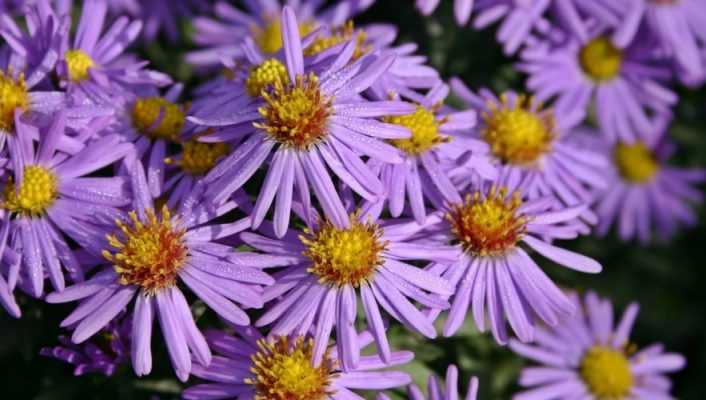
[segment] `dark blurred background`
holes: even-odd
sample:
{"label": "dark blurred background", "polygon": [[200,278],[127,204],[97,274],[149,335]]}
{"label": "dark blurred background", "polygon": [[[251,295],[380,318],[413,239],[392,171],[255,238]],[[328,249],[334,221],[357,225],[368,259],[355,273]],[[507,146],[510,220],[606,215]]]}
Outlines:
{"label": "dark blurred background", "polygon": [[[567,245],[598,260],[604,265],[604,272],[594,276],[573,272],[544,261],[545,270],[565,287],[580,290],[594,289],[600,294],[613,300],[617,315],[633,300],[642,306],[631,340],[641,347],[656,342],[662,342],[668,350],[683,353],[688,359],[687,368],[673,376],[674,394],[679,399],[703,399],[706,390],[706,342],[705,325],[706,307],[704,260],[706,253],[706,208],[700,206],[698,227],[682,230],[672,241],[641,247],[635,243],[621,243],[614,235],[602,239],[584,238]],[[57,325],[74,307],[46,305],[18,294],[23,318],[15,321],[0,313],[0,398],[49,400],[70,399],[176,399],[181,388],[174,378],[155,325],[155,371],[150,377],[139,379],[134,377],[130,368],[125,366],[111,379],[95,375],[73,378],[71,367],[56,360],[38,356],[41,347],[56,345],[56,337],[62,333]],[[458,28],[452,18],[451,1],[446,0],[430,19],[417,15],[410,0],[379,0],[356,22],[389,22],[399,26],[399,42],[417,42],[421,53],[429,56],[430,64],[438,68],[444,77],[459,76],[472,88],[486,86],[498,91],[509,88],[522,89],[523,77],[512,69],[513,60],[503,56],[495,40],[493,29],[480,32]],[[481,399],[509,399],[517,388],[515,382],[523,361],[504,348],[496,346],[488,335],[476,333],[468,323],[456,337],[431,342],[397,327],[392,330],[393,346],[415,351],[418,357],[407,369],[421,383],[430,371],[443,374],[449,362],[459,366],[464,387],[470,374],[481,378]],[[690,90],[679,88],[681,97],[671,134],[680,147],[675,163],[687,166],[706,166],[706,89]],[[199,80],[179,57],[191,44],[170,45],[158,40],[138,49],[158,69],[172,74],[175,78],[193,85]],[[188,22],[183,23],[184,32],[190,32]]]}

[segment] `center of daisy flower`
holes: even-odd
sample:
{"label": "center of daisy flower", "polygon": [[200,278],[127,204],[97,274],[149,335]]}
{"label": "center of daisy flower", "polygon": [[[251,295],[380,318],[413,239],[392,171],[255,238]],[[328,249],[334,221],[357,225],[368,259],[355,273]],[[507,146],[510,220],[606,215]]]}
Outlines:
{"label": "center of daisy flower", "polygon": [[259,112],[264,118],[264,122],[253,124],[258,128],[262,129],[273,139],[281,144],[298,148],[305,148],[322,140],[327,134],[327,120],[332,111],[332,101],[322,93],[319,86],[318,78],[313,73],[305,76],[298,76],[296,82],[287,84],[281,81],[275,81],[270,91],[260,93],[266,104],[259,108]]}
{"label": "center of daisy flower", "polygon": [[584,72],[594,81],[609,81],[616,77],[620,71],[623,59],[623,52],[613,44],[611,40],[606,37],[600,36],[593,39],[581,48],[579,55],[579,62]]}
{"label": "center of daisy flower", "polygon": [[286,66],[276,59],[273,58],[265,60],[262,64],[251,69],[245,83],[246,88],[248,93],[252,98],[260,95],[262,91],[274,86],[275,82],[280,82],[284,85],[288,85],[290,83]]}
{"label": "center of daisy flower", "polygon": [[204,175],[213,168],[217,161],[229,152],[229,146],[225,143],[209,143],[199,142],[195,140],[191,140],[182,144],[182,158],[180,164],[184,171],[194,176],[199,176]]}
{"label": "center of daisy flower", "polygon": [[503,95],[499,106],[493,103],[489,104],[489,110],[483,114],[485,126],[481,133],[483,139],[489,144],[494,155],[506,163],[524,165],[533,163],[550,150],[552,142],[555,137],[555,121],[552,113],[547,111],[541,111],[541,104],[536,103],[532,97],[520,96],[514,100],[514,104],[510,105],[507,96]]}
{"label": "center of daisy flower", "polygon": [[320,282],[338,286],[349,285],[357,287],[363,282],[371,278],[383,261],[381,253],[385,250],[387,243],[381,240],[382,230],[377,224],[367,222],[363,223],[359,222],[357,216],[353,215],[350,219],[350,226],[344,229],[338,228],[326,220],[315,233],[305,229],[305,235],[300,236],[300,240],[307,247],[303,254],[312,260],[312,264],[308,271],[318,276]]}
{"label": "center of daisy flower", "polygon": [[87,53],[79,49],[73,49],[65,52],[65,55],[64,55],[69,77],[73,82],[79,82],[88,79],[88,69],[94,66],[94,61]]}
{"label": "center of daisy flower", "polygon": [[184,230],[175,226],[170,217],[170,213],[167,207],[163,205],[160,217],[152,210],[146,210],[147,222],[140,221],[137,215],[134,211],[129,214],[131,221],[127,223],[116,221],[117,226],[121,232],[106,236],[111,249],[103,251],[103,256],[112,263],[120,278],[120,283],[124,285],[138,285],[148,293],[153,294],[160,290],[176,285],[178,273],[185,264],[188,254],[188,250],[184,240]]}
{"label": "center of daisy flower", "polygon": [[319,35],[310,46],[306,48],[304,54],[308,56],[312,56],[320,53],[328,49],[355,38],[356,43],[356,47],[350,61],[355,61],[370,51],[370,46],[366,45],[367,33],[363,30],[355,30],[353,22],[349,20],[342,25],[332,30],[330,34],[326,35]]}
{"label": "center of daisy flower", "polygon": [[452,206],[446,217],[450,223],[452,232],[467,252],[480,256],[499,255],[514,247],[524,234],[527,220],[524,216],[518,215],[518,209],[522,203],[519,192],[515,192],[508,196],[505,188],[497,190],[494,186],[484,198],[478,191],[471,195],[467,195],[463,203]]}
{"label": "center of daisy flower", "polygon": [[[263,27],[257,26],[250,28],[256,43],[264,53],[272,54],[275,53],[281,49],[283,45],[282,36],[282,27],[280,18],[271,18]],[[314,23],[308,22],[301,22],[299,25],[299,33],[302,37],[312,32],[316,27]]]}
{"label": "center of daisy flower", "polygon": [[9,211],[31,216],[37,216],[45,213],[58,197],[58,181],[56,175],[48,169],[37,165],[28,165],[23,170],[22,181],[19,186],[19,191],[11,179],[4,188],[2,206]]}
{"label": "center of daisy flower", "polygon": [[245,379],[245,383],[254,386],[255,390],[254,400],[322,400],[327,399],[334,393],[329,389],[331,381],[334,376],[335,364],[327,351],[319,367],[313,367],[312,358],[314,346],[313,339],[306,340],[302,337],[292,340],[285,337],[281,337],[270,342],[263,339],[258,342],[259,351],[252,356],[253,366],[251,370],[255,377]]}
{"label": "center of daisy flower", "polygon": [[659,165],[653,154],[647,146],[643,143],[638,141],[633,144],[627,144],[619,143],[614,150],[614,161],[619,173],[626,181],[634,183],[644,183],[650,181],[658,171]]}
{"label": "center of daisy flower", "polygon": [[181,107],[161,97],[148,97],[138,99],[133,105],[131,112],[131,116],[133,125],[141,134],[153,139],[164,139],[175,141],[183,128],[185,121],[185,114]]}
{"label": "center of daisy flower", "polygon": [[24,75],[21,73],[17,79],[13,79],[11,72],[6,73],[0,69],[0,131],[11,132],[14,127],[14,116],[17,109],[24,111],[28,109],[30,101],[25,82]]}
{"label": "center of daisy flower", "polygon": [[621,352],[612,348],[603,346],[593,346],[584,355],[580,365],[580,375],[592,394],[598,399],[622,399],[627,397],[633,384],[633,377],[630,369],[630,365],[625,355]]}
{"label": "center of daisy flower", "polygon": [[414,113],[405,115],[384,117],[384,121],[388,123],[395,124],[406,127],[412,132],[412,137],[405,139],[395,139],[390,141],[393,145],[410,155],[419,155],[431,149],[437,145],[448,141],[449,137],[442,137],[439,133],[439,127],[440,123],[437,121],[433,111],[422,106],[418,106]]}

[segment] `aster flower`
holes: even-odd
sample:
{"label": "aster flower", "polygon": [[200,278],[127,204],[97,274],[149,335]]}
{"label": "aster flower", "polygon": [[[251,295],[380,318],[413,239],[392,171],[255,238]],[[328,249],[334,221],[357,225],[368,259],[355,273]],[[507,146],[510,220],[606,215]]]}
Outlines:
{"label": "aster flower", "polygon": [[303,36],[312,32],[321,24],[332,26],[340,26],[356,14],[366,9],[375,0],[339,0],[329,7],[319,10],[321,2],[293,2],[256,0],[245,2],[246,11],[242,11],[224,1],[217,1],[213,8],[216,18],[198,17],[193,19],[195,31],[193,39],[196,44],[207,48],[189,53],[186,57],[187,61],[198,66],[218,66],[223,59],[242,58],[241,42],[246,38],[252,36],[262,52],[270,56],[283,48],[282,36],[283,26],[280,19],[283,3],[291,7],[299,22],[297,31]]}
{"label": "aster flower", "polygon": [[[458,25],[466,25],[470,19],[474,4],[474,0],[454,0],[454,16]],[[419,12],[426,16],[431,15],[438,6],[441,0],[416,0],[415,5]]]}
{"label": "aster flower", "polygon": [[297,21],[291,8],[285,6],[282,18],[285,65],[275,59],[260,66],[268,70],[253,69],[250,73],[255,79],[261,74],[267,79],[262,82],[263,89],[258,97],[240,96],[239,100],[225,103],[219,99],[212,99],[197,109],[202,110],[216,110],[209,113],[201,112],[188,118],[195,124],[210,127],[230,127],[242,142],[234,152],[220,162],[204,179],[208,186],[206,197],[220,203],[245,184],[275,151],[253,211],[253,228],[259,226],[276,197],[274,221],[276,234],[281,237],[288,227],[294,187],[298,190],[299,199],[307,210],[311,208],[310,189],[312,189],[324,212],[337,226],[348,226],[348,216],[329,174],[329,170],[365,199],[374,201],[384,195],[383,185],[361,160],[361,154],[388,163],[399,163],[403,160],[401,151],[379,139],[399,139],[411,136],[408,129],[379,122],[373,118],[414,112],[414,105],[398,101],[364,101],[360,96],[394,61],[394,56],[378,57],[370,55],[350,63],[356,43],[352,40],[323,71],[314,72],[305,68],[302,43],[297,30]]}
{"label": "aster flower", "polygon": [[588,273],[600,273],[601,265],[592,259],[549,243],[554,239],[571,239],[577,237],[577,227],[571,222],[585,210],[587,206],[560,207],[552,196],[528,200],[522,190],[512,187],[497,188],[489,185],[484,185],[467,195],[463,202],[450,205],[446,211],[446,220],[428,229],[434,237],[455,243],[462,255],[453,262],[434,266],[432,270],[448,280],[456,289],[448,316],[444,326],[444,335],[451,336],[461,327],[471,302],[473,315],[477,328],[481,331],[487,330],[486,315],[490,323],[490,329],[499,344],[507,343],[505,318],[521,341],[533,341],[536,321],[542,321],[551,326],[556,325],[560,319],[575,312],[573,305],[529,255],[522,244],[541,255],[565,267]]}
{"label": "aster flower", "polygon": [[[126,17],[119,17],[102,36],[101,32],[106,18],[108,5],[107,0],[87,0],[82,3],[81,15],[73,42],[67,34],[62,41],[57,69],[63,85],[67,86],[70,92],[80,98],[86,98],[97,103],[111,103],[117,94],[134,85],[145,84],[163,86],[170,83],[170,78],[162,73],[145,69],[146,62],[140,61],[131,56],[122,53],[138,36],[142,28],[142,21],[131,21]],[[57,9],[58,19],[64,16]]]}
{"label": "aster flower", "polygon": [[384,202],[388,201],[390,213],[394,217],[399,217],[408,201],[410,211],[420,225],[425,222],[427,213],[426,203],[434,204],[437,209],[448,203],[460,203],[461,198],[456,188],[444,171],[441,160],[448,157],[448,146],[459,146],[474,149],[476,153],[487,152],[487,146],[476,139],[470,138],[470,132],[476,122],[476,113],[472,110],[460,112],[441,106],[449,91],[448,85],[441,84],[431,90],[423,97],[417,96],[419,103],[413,113],[382,118],[384,122],[409,128],[413,135],[407,139],[394,139],[389,142],[402,151],[405,159],[402,163],[392,165],[375,160],[371,161],[372,167],[379,175],[388,192],[387,197],[377,202],[366,205],[365,209],[370,209],[373,215],[379,216],[383,209]]}
{"label": "aster flower", "polygon": [[[129,203],[124,179],[120,177],[93,177],[91,174],[120,160],[132,151],[131,144],[122,144],[120,138],[114,135],[109,135],[84,145],[78,145],[73,155],[58,150],[58,144],[68,140],[65,136],[65,115],[59,112],[51,125],[39,131],[34,127],[23,123],[19,118],[15,119],[16,140],[9,142],[15,147],[11,161],[12,174],[3,178],[3,189],[0,204],[0,214],[3,232],[0,238],[0,248],[7,246],[21,256],[21,262],[11,266],[8,285],[13,289],[19,277],[23,288],[36,298],[42,295],[46,274],[55,290],[62,291],[65,285],[64,270],[68,271],[73,280],[81,279],[82,269],[67,242],[66,235],[80,245],[86,244],[85,232],[93,230],[104,224],[110,224],[119,213],[118,208]],[[102,129],[100,123],[90,125],[87,129]],[[40,138],[36,150],[32,139]]]}
{"label": "aster flower", "polygon": [[40,350],[41,355],[58,359],[75,366],[74,375],[79,376],[88,373],[98,373],[108,376],[112,376],[118,368],[129,361],[131,318],[125,318],[121,321],[113,320],[92,340],[78,345],[71,342],[69,338],[63,336],[59,337],[59,345],[52,347],[45,347]]}
{"label": "aster flower", "polygon": [[[272,325],[271,335],[303,334],[315,325],[315,360],[320,360],[331,331],[335,328],[343,368],[349,370],[356,367],[360,360],[354,327],[356,320],[357,299],[359,293],[368,327],[373,334],[382,359],[388,362],[391,358],[390,346],[385,333],[384,322],[380,307],[389,315],[409,328],[431,338],[436,337],[436,331],[430,319],[412,303],[416,302],[431,308],[445,309],[449,304],[441,297],[451,295],[451,288],[447,282],[434,274],[414,265],[420,262],[450,262],[458,258],[458,252],[449,246],[430,244],[413,238],[425,227],[412,221],[376,221],[355,211],[345,226],[336,225],[329,220],[318,220],[317,225],[299,232],[291,230],[280,240],[254,233],[243,233],[240,238],[253,248],[274,257],[288,259],[288,266],[276,275],[277,284],[265,289],[264,301],[275,301],[257,321],[256,326]],[[433,222],[431,215],[427,223]]]}
{"label": "aster flower", "polygon": [[133,368],[138,376],[149,374],[152,366],[151,343],[153,317],[157,314],[173,367],[179,379],[187,380],[192,367],[190,352],[201,365],[208,365],[211,361],[211,352],[195,323],[186,299],[177,284],[180,280],[209,307],[225,320],[234,325],[249,325],[249,318],[241,307],[262,307],[261,285],[274,283],[271,277],[258,269],[271,259],[243,252],[238,254],[230,246],[218,243],[219,239],[238,233],[250,223],[242,220],[222,225],[208,223],[236,207],[233,201],[213,209],[209,204],[197,203],[194,198],[187,201],[174,213],[166,205],[157,210],[148,188],[143,167],[137,160],[129,169],[134,193],[133,210],[117,219],[115,228],[86,232],[91,241],[84,247],[92,256],[102,255],[108,263],[88,280],[47,296],[49,303],[62,303],[80,300],[80,304],[60,325],[74,330],[71,339],[73,343],[80,344],[94,335],[112,320],[135,299],[131,313],[133,319],[131,356]]}
{"label": "aster flower", "polygon": [[113,0],[109,3],[112,13],[119,15],[122,14],[127,14],[137,19],[144,21],[144,27],[141,34],[142,38],[146,41],[151,41],[155,39],[162,31],[171,42],[176,42],[179,37],[179,23],[182,18],[192,18],[195,11],[206,11],[210,7],[208,0],[183,0],[161,1],[117,0]]}
{"label": "aster flower", "polygon": [[[182,396],[188,400],[209,400],[239,398],[259,400],[344,400],[363,399],[354,390],[384,390],[405,386],[412,380],[406,373],[385,369],[404,364],[412,360],[413,352],[397,352],[392,354],[390,362],[385,362],[376,354],[361,357],[359,368],[351,371],[340,370],[341,359],[336,347],[325,348],[318,364],[311,360],[317,346],[310,336],[277,337],[265,339],[254,329],[240,329],[237,336],[232,336],[220,331],[208,331],[206,335],[208,342],[219,355],[214,356],[211,365],[207,367],[195,365],[193,374],[210,382],[193,386],[183,391]],[[356,342],[361,350],[373,342],[370,333],[354,334],[358,337]]]}
{"label": "aster flower", "polygon": [[653,61],[652,52],[648,45],[637,39],[625,44],[618,42],[616,32],[604,23],[599,23],[589,31],[586,41],[573,36],[558,48],[545,41],[523,51],[518,68],[529,75],[527,85],[540,101],[556,100],[553,105],[556,115],[568,115],[567,124],[574,125],[581,121],[587,114],[589,107],[595,107],[598,122],[609,140],[626,140],[645,139],[656,134],[649,115],[653,113],[666,113],[677,100],[677,95],[663,84],[671,78],[669,67]]}
{"label": "aster flower", "polygon": [[649,142],[644,141],[608,143],[596,140],[586,140],[588,135],[595,137],[596,133],[590,130],[585,131],[580,144],[588,148],[592,147],[602,152],[613,163],[603,171],[608,183],[607,189],[595,192],[596,204],[595,209],[599,217],[596,233],[601,236],[607,234],[611,227],[615,225],[620,240],[627,241],[636,238],[643,245],[648,243],[654,233],[661,239],[666,239],[673,235],[681,225],[694,226],[698,219],[689,205],[699,203],[703,200],[703,191],[695,186],[702,185],[706,180],[706,170],[699,168],[682,168],[668,165],[668,159],[675,153],[676,147],[668,138],[666,134],[667,123],[658,123],[663,129],[663,134]]}
{"label": "aster flower", "polygon": [[[458,368],[454,365],[450,365],[447,369],[445,381],[446,381],[445,387],[441,385],[435,375],[430,375],[428,379],[428,388],[429,396],[427,396],[415,385],[410,385],[408,389],[408,400],[458,400]],[[469,387],[464,400],[476,400],[478,391],[478,379],[475,377],[471,377],[469,383]],[[379,394],[376,400],[389,400],[389,397],[384,394]]]}
{"label": "aster flower", "polygon": [[669,392],[671,384],[664,374],[682,369],[686,361],[682,355],[674,353],[665,353],[661,344],[655,344],[639,350],[628,340],[638,312],[638,305],[634,303],[629,305],[616,327],[613,321],[613,308],[609,300],[599,298],[594,292],[588,292],[582,303],[576,295],[571,296],[578,313],[554,327],[539,328],[536,344],[532,345],[511,341],[510,346],[515,352],[542,365],[523,369],[518,383],[529,389],[514,396],[514,400],[579,399],[623,399],[636,400],[671,399]]}
{"label": "aster flower", "polygon": [[[602,153],[581,147],[572,139],[574,128],[565,122],[573,117],[554,113],[551,108],[546,108],[533,98],[511,92],[504,93],[499,98],[487,89],[481,89],[477,94],[470,90],[460,80],[453,78],[451,85],[456,95],[483,117],[474,134],[490,146],[492,157],[498,165],[499,172],[495,182],[500,185],[519,185],[530,199],[546,196],[556,196],[563,206],[575,206],[592,203],[595,190],[604,190],[607,186],[606,178],[598,171],[606,169],[609,163]],[[465,186],[476,181],[477,168],[474,163],[462,170],[454,172],[454,181],[463,180]],[[598,220],[591,210],[587,209],[581,216],[594,225]],[[587,226],[582,233],[588,233]]]}

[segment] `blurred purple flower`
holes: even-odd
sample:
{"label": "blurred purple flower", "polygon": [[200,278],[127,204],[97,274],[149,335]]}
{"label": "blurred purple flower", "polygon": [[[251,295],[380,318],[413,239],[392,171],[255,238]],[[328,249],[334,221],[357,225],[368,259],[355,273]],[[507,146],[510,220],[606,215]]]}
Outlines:
{"label": "blurred purple flower", "polygon": [[[445,380],[445,386],[442,386],[435,375],[430,374],[428,378],[428,382],[427,386],[429,395],[425,395],[418,386],[413,384],[408,387],[408,400],[458,400],[458,370],[455,365],[451,365],[447,368]],[[469,382],[467,394],[464,398],[466,400],[476,400],[477,396],[479,383],[477,377],[471,377]],[[376,398],[378,400],[390,400],[390,398],[381,392]]]}

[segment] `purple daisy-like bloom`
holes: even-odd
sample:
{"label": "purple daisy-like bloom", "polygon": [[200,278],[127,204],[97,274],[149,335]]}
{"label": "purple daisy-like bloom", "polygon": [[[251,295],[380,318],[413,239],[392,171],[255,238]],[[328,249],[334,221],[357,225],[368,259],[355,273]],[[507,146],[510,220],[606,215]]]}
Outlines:
{"label": "purple daisy-like bloom", "polygon": [[[383,390],[403,387],[411,382],[409,375],[402,372],[388,369],[411,361],[414,355],[410,352],[396,352],[391,354],[389,360],[385,361],[377,354],[362,356],[358,368],[348,371],[340,371],[341,357],[335,346],[328,348],[325,342],[320,362],[313,362],[312,357],[317,347],[316,343],[310,336],[299,336],[264,338],[254,329],[237,329],[238,336],[232,336],[220,331],[208,331],[206,335],[208,342],[219,355],[215,355],[209,367],[195,366],[192,374],[211,382],[193,386],[183,391],[182,396],[188,400],[242,399],[267,400],[364,400],[355,390]],[[373,342],[373,336],[366,332],[360,334],[354,333],[359,351]]]}
{"label": "purple daisy-like bloom", "polygon": [[80,304],[60,325],[73,330],[72,343],[82,343],[95,334],[118,315],[134,299],[131,357],[133,368],[138,376],[149,374],[152,367],[151,344],[153,317],[157,315],[173,367],[179,379],[185,382],[192,368],[191,353],[199,364],[208,365],[211,360],[211,352],[194,320],[188,303],[177,283],[181,281],[224,320],[236,325],[249,325],[249,318],[241,307],[258,308],[263,305],[261,285],[273,284],[272,278],[260,270],[264,264],[269,264],[270,258],[243,252],[235,252],[231,246],[219,243],[219,239],[238,233],[250,225],[247,219],[221,225],[208,223],[235,208],[237,203],[231,201],[215,208],[192,199],[181,204],[176,213],[172,213],[166,205],[156,211],[142,165],[136,159],[129,167],[134,195],[133,210],[117,219],[115,229],[97,229],[84,233],[91,242],[83,247],[98,260],[101,255],[107,260],[107,265],[89,279],[46,296],[49,303],[61,303],[80,300]]}
{"label": "purple daisy-like bloom", "polygon": [[[147,62],[137,60],[133,57],[124,53],[126,49],[138,36],[142,28],[142,21],[131,21],[126,17],[119,17],[102,36],[101,32],[107,15],[108,5],[107,0],[87,0],[82,3],[81,16],[72,42],[68,32],[62,40],[57,71],[64,85],[68,87],[69,92],[81,98],[86,98],[99,104],[112,102],[117,93],[121,93],[127,87],[144,84],[162,86],[168,85],[172,81],[167,75],[144,68]],[[57,21],[65,17],[57,10]]]}
{"label": "purple daisy-like bloom", "polygon": [[79,376],[88,373],[98,373],[111,377],[119,367],[129,361],[130,343],[130,334],[132,323],[131,318],[125,318],[121,321],[115,320],[108,324],[93,340],[80,344],[74,344],[65,336],[59,336],[59,345],[52,347],[45,347],[40,350],[41,355],[58,359],[75,366],[74,375]]}
{"label": "purple daisy-like bloom", "polygon": [[[408,400],[458,400],[458,370],[455,365],[451,365],[447,368],[445,380],[445,385],[442,386],[435,375],[431,374],[428,379],[428,396],[424,394],[418,386],[414,385],[410,385],[408,389]],[[467,395],[463,398],[466,400],[476,400],[477,396],[479,383],[477,377],[471,377],[469,381]],[[391,400],[384,394],[379,394],[376,400]]]}
{"label": "purple daisy-like bloom", "polygon": [[[493,158],[498,165],[499,172],[495,182],[502,186],[519,186],[530,200],[546,196],[556,196],[563,206],[575,206],[592,203],[595,191],[607,189],[606,178],[599,172],[609,167],[609,162],[601,152],[584,149],[572,140],[573,128],[564,121],[573,119],[573,117],[554,113],[550,107],[546,109],[533,98],[509,92],[497,97],[487,89],[481,89],[477,94],[470,90],[459,79],[452,79],[451,85],[455,94],[482,117],[474,135],[489,144]],[[476,168],[472,164],[463,171],[455,170],[455,181],[466,181],[462,186],[475,182]],[[587,208],[581,217],[591,224],[597,223],[597,216]],[[588,227],[584,227],[583,233],[588,233]]]}
{"label": "purple daisy-like bloom", "polygon": [[208,48],[188,53],[186,58],[190,63],[200,66],[219,66],[223,59],[243,58],[241,44],[245,38],[252,37],[262,52],[270,56],[283,48],[282,35],[284,31],[280,18],[283,5],[291,6],[299,22],[296,26],[302,37],[312,32],[321,24],[332,26],[340,26],[354,15],[366,9],[375,0],[340,0],[320,11],[321,1],[305,1],[289,2],[277,0],[255,0],[244,3],[247,11],[243,11],[224,1],[217,1],[214,7],[216,18],[204,17],[197,17],[193,20],[195,31],[193,39],[196,44]]}
{"label": "purple daisy-like bloom", "polygon": [[[413,221],[377,221],[356,211],[350,215],[350,222],[341,227],[327,220],[320,220],[316,225],[301,232],[291,230],[280,240],[253,233],[243,233],[240,238],[250,246],[273,257],[273,262],[282,265],[285,261],[288,266],[275,275],[277,283],[265,289],[265,301],[275,301],[257,321],[256,326],[273,325],[271,335],[304,334],[315,325],[316,361],[320,360],[331,332],[335,328],[343,369],[355,368],[360,359],[354,328],[356,320],[357,299],[359,293],[368,327],[373,334],[382,359],[386,361],[391,359],[390,347],[385,332],[385,325],[380,307],[396,320],[429,338],[436,338],[436,331],[430,319],[414,305],[413,301],[430,308],[447,309],[449,304],[442,298],[451,294],[452,288],[447,282],[434,274],[414,265],[419,262],[451,262],[459,256],[454,248],[433,243],[429,244],[413,238],[425,227]],[[427,224],[439,218],[430,216]]]}
{"label": "purple daisy-like bloom", "polygon": [[[466,25],[470,19],[474,4],[474,0],[454,0],[454,16],[458,25]],[[431,15],[438,6],[441,0],[415,0],[415,6],[423,15],[427,16]]]}
{"label": "purple daisy-like bloom", "polygon": [[706,171],[702,168],[682,168],[668,165],[668,160],[674,153],[677,147],[666,136],[669,118],[658,124],[664,133],[650,142],[643,141],[607,143],[594,139],[597,133],[586,128],[579,145],[601,151],[612,163],[604,171],[608,184],[606,190],[600,190],[595,193],[596,202],[595,209],[599,217],[596,233],[601,236],[606,235],[612,226],[616,227],[619,238],[625,242],[635,238],[643,245],[648,243],[654,234],[663,241],[671,236],[682,226],[693,226],[698,219],[690,205],[700,203],[703,199],[703,192],[697,186],[706,182]]}
{"label": "purple daisy-like bloom", "polygon": [[448,85],[440,84],[423,96],[416,95],[414,100],[419,104],[413,113],[382,118],[384,122],[408,128],[413,134],[410,138],[390,140],[391,144],[401,150],[404,155],[404,162],[397,164],[389,164],[374,159],[369,163],[387,189],[387,198],[364,205],[365,211],[376,217],[383,213],[385,201],[389,204],[390,214],[394,217],[400,217],[407,202],[412,214],[420,225],[426,220],[427,210],[426,202],[433,204],[437,210],[447,203],[460,203],[461,198],[456,188],[445,172],[441,163],[448,155],[444,154],[448,146],[461,146],[472,150],[474,154],[488,152],[488,146],[470,136],[471,129],[476,125],[476,114],[475,110],[456,111],[442,105],[449,91]]}
{"label": "purple daisy-like bloom", "polygon": [[575,125],[587,115],[589,107],[595,107],[598,122],[607,138],[631,141],[637,138],[645,139],[656,134],[650,113],[666,113],[677,100],[677,95],[662,84],[672,78],[668,66],[653,61],[652,52],[648,45],[636,39],[629,43],[621,43],[615,38],[622,38],[605,21],[593,26],[585,40],[572,36],[562,45],[555,47],[544,41],[523,51],[518,69],[530,75],[526,84],[540,101],[556,100],[553,105],[556,115],[568,115],[566,124]]}
{"label": "purple daisy-like bloom", "polygon": [[586,206],[560,207],[551,195],[528,201],[521,189],[514,187],[497,188],[489,185],[484,185],[467,195],[464,202],[448,206],[444,222],[428,229],[435,238],[455,243],[460,255],[453,263],[440,263],[429,269],[448,280],[456,289],[443,333],[450,337],[461,327],[470,305],[477,328],[481,331],[487,330],[486,317],[488,317],[493,335],[499,344],[507,343],[506,320],[521,341],[533,341],[537,319],[553,327],[561,318],[574,313],[574,307],[565,295],[545,274],[523,247],[521,243],[545,257],[568,268],[589,273],[599,273],[603,267],[595,260],[551,244],[553,239],[574,239],[578,234],[574,219],[586,210]]}
{"label": "purple daisy-like bloom", "polygon": [[[71,155],[59,150],[59,143],[71,143],[75,141],[65,135],[66,118],[62,112],[58,114],[51,125],[41,130],[25,124],[17,117],[15,121],[16,137],[9,145],[14,146],[11,160],[12,176],[3,177],[3,191],[0,203],[0,216],[2,220],[0,231],[0,249],[11,248],[21,257],[10,268],[8,278],[9,288],[14,288],[19,279],[22,288],[36,298],[42,295],[47,274],[55,290],[62,291],[65,285],[64,268],[75,281],[82,279],[82,269],[67,241],[66,235],[80,245],[86,244],[85,233],[106,224],[110,224],[119,213],[118,207],[129,204],[125,180],[120,177],[93,177],[91,174],[118,161],[134,150],[131,144],[120,144],[120,138],[112,134],[84,145],[79,142],[73,144],[74,151]],[[99,121],[86,127],[87,130],[101,129],[106,121]],[[40,138],[35,150],[34,141]]]}
{"label": "purple daisy-like bloom", "polygon": [[389,163],[403,162],[401,151],[380,139],[402,139],[410,136],[409,129],[377,121],[377,117],[411,113],[416,108],[411,104],[399,101],[366,101],[359,96],[394,62],[394,56],[379,57],[368,55],[350,63],[357,42],[350,40],[341,53],[326,65],[323,71],[314,71],[306,67],[294,10],[285,6],[282,19],[285,65],[273,57],[249,73],[256,82],[263,73],[260,95],[254,99],[244,94],[235,98],[229,97],[225,104],[222,99],[209,99],[189,119],[196,124],[208,127],[230,127],[230,138],[242,143],[204,178],[208,187],[206,197],[220,203],[245,184],[263,164],[268,164],[268,172],[255,204],[252,217],[253,229],[259,226],[274,201],[275,205],[274,218],[275,234],[283,236],[289,223],[294,187],[306,211],[311,214],[310,189],[314,193],[327,217],[338,226],[346,226],[350,220],[328,170],[366,200],[375,201],[384,195],[384,186],[360,157],[365,156]]}
{"label": "purple daisy-like bloom", "polygon": [[669,394],[671,383],[664,374],[682,369],[686,362],[682,355],[674,353],[665,353],[662,344],[655,344],[639,350],[628,340],[638,312],[638,305],[634,303],[628,306],[618,324],[614,326],[612,305],[609,300],[600,298],[594,292],[588,292],[582,303],[577,295],[572,295],[572,301],[578,311],[574,316],[553,327],[538,328],[537,343],[532,345],[511,341],[510,346],[516,353],[540,364],[540,366],[524,368],[519,379],[519,384],[530,389],[515,395],[513,400],[551,400],[586,399],[667,400],[672,398]]}
{"label": "purple daisy-like bloom", "polygon": [[208,0],[183,0],[161,1],[117,0],[112,0],[109,5],[113,14],[127,14],[144,22],[144,27],[141,34],[145,41],[151,41],[155,39],[160,32],[164,32],[167,38],[172,42],[176,42],[179,37],[179,23],[182,18],[191,18],[198,11],[206,11],[210,6]]}

